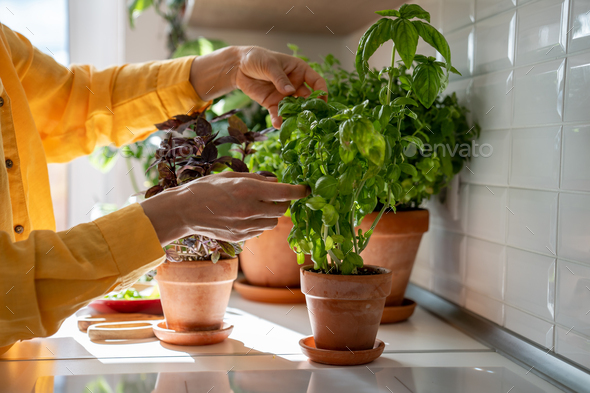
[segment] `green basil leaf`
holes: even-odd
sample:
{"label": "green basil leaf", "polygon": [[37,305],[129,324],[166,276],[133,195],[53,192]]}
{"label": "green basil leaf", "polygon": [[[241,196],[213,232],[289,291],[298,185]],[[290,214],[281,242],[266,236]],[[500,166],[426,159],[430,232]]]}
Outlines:
{"label": "green basil leaf", "polygon": [[380,11],[376,11],[375,13],[382,16],[391,16],[398,17],[400,16],[400,12],[397,10],[382,10]]}
{"label": "green basil leaf", "polygon": [[315,194],[316,194],[326,199],[330,199],[335,196],[338,190],[338,182],[333,176],[329,175],[324,175],[317,180],[315,186]]}
{"label": "green basil leaf", "polygon": [[416,101],[409,97],[398,97],[394,99],[393,104],[395,106],[407,105],[411,105],[418,106],[418,104]]}
{"label": "green basil leaf", "polygon": [[388,170],[388,172],[387,177],[389,181],[394,182],[398,180],[401,174],[401,168],[398,166],[400,165],[392,165]]}
{"label": "green basil leaf", "polygon": [[413,79],[414,91],[420,102],[428,109],[434,102],[440,91],[442,81],[440,75],[436,66],[430,63],[424,63],[418,65],[414,70]]}
{"label": "green basil leaf", "polygon": [[356,154],[356,152],[354,148],[349,148],[351,149],[346,150],[341,146],[339,146],[339,156],[343,163],[347,164],[353,160]]}
{"label": "green basil leaf", "polygon": [[447,62],[448,66],[451,66],[451,53],[450,48],[445,38],[437,29],[430,25],[420,21],[416,20],[411,22],[414,26],[420,36],[426,42],[439,52]]}
{"label": "green basil leaf", "polygon": [[411,67],[416,50],[419,36],[417,30],[411,22],[405,19],[397,19],[392,23],[391,32],[391,37],[394,42],[396,50],[399,54],[407,68]]}
{"label": "green basil leaf", "polygon": [[417,176],[417,172],[416,168],[412,165],[407,163],[400,163],[399,166],[402,172],[414,177]]}
{"label": "green basil leaf", "polygon": [[340,260],[344,259],[344,254],[340,249],[336,248],[335,247],[332,251],[336,257]]}
{"label": "green basil leaf", "polygon": [[403,4],[399,9],[399,13],[402,18],[410,19],[415,18],[423,19],[430,23],[430,14],[417,4]]}
{"label": "green basil leaf", "polygon": [[375,23],[364,33],[359,42],[355,60],[355,67],[361,81],[365,81],[365,76],[368,69],[368,60],[380,46],[391,38],[391,25],[394,20],[387,18],[382,18]]}
{"label": "green basil leaf", "polygon": [[291,117],[284,120],[282,124],[280,130],[280,136],[279,138],[282,145],[284,145],[290,140],[292,132],[296,129],[297,123],[297,118],[295,117]]}
{"label": "green basil leaf", "polygon": [[414,136],[405,136],[400,139],[410,142],[411,143],[417,144],[416,145],[420,150],[424,150],[424,145],[423,141],[419,138]]}
{"label": "green basil leaf", "polygon": [[312,112],[308,110],[303,110],[297,117],[297,127],[302,131],[305,133],[310,133],[312,123],[317,119],[315,114]]}
{"label": "green basil leaf", "polygon": [[339,216],[338,213],[334,207],[330,204],[326,204],[322,209],[323,214],[322,215],[322,221],[325,225],[330,226],[331,226],[335,225],[338,221]]}
{"label": "green basil leaf", "polygon": [[386,85],[380,89],[379,96],[379,100],[382,106],[383,105],[387,105],[387,100],[388,86]]}
{"label": "green basil leaf", "polygon": [[462,75],[455,67],[451,66],[450,71],[451,72],[461,76]]}
{"label": "green basil leaf", "polygon": [[354,252],[349,252],[345,257],[345,261],[349,262],[355,267],[359,268],[363,267],[363,260],[361,256]]}
{"label": "green basil leaf", "polygon": [[315,113],[316,114],[324,113],[329,111],[329,107],[327,103],[321,99],[317,98],[312,98],[310,99],[308,98],[305,103],[301,106],[301,109],[305,110],[309,110]]}
{"label": "green basil leaf", "polygon": [[[402,189],[402,185],[396,182],[392,184],[390,184],[390,188],[393,194],[395,200],[398,201],[402,199],[403,187]],[[393,200],[392,203],[393,205]]]}
{"label": "green basil leaf", "polygon": [[299,265],[303,265],[305,262],[305,254],[303,253],[297,253],[297,262]]}
{"label": "green basil leaf", "polygon": [[317,210],[321,210],[326,204],[326,202],[324,198],[320,196],[315,196],[307,199],[305,203],[307,207],[315,211]]}

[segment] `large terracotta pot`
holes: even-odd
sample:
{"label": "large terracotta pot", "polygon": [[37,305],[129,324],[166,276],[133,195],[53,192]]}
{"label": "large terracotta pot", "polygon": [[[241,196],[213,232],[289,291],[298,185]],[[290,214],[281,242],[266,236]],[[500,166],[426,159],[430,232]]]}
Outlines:
{"label": "large terracotta pot", "polygon": [[381,267],[365,265],[364,268],[376,274],[362,275],[331,275],[312,272],[312,266],[301,268],[301,289],[305,294],[315,343],[317,348],[331,350],[365,350],[373,348],[385,304],[385,298],[391,292],[392,274],[390,270]]}
{"label": "large terracotta pot", "polygon": [[[290,288],[300,287],[299,271],[301,266],[297,264],[297,256],[291,249],[288,243],[287,239],[293,225],[290,217],[283,216],[278,219],[278,224],[274,229],[263,232],[260,236],[247,240],[243,251],[239,257],[242,270],[248,283],[256,286],[284,288],[286,286]],[[312,264],[311,257],[306,254],[306,261],[304,265]]]}
{"label": "large terracotta pot", "polygon": [[161,296],[163,309],[168,328],[180,332],[210,330],[216,330],[222,328],[225,311],[228,304],[233,282],[237,278],[238,268],[238,258],[220,260],[216,263],[209,261],[179,262],[167,262],[160,265],[157,269],[157,279]]}
{"label": "large terracotta pot", "polygon": [[[386,300],[386,306],[398,306],[402,304],[413,266],[423,233],[428,230],[429,222],[429,210],[419,209],[408,211],[390,212],[382,216],[371,237],[368,245],[361,254],[365,265],[374,265],[384,267],[393,272],[391,292]],[[359,227],[364,231],[369,230],[378,213],[371,213],[364,218]]]}

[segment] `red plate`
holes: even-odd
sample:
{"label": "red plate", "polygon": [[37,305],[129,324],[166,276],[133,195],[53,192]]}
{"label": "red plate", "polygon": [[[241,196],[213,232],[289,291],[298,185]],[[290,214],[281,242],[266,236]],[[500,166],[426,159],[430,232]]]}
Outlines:
{"label": "red plate", "polygon": [[160,299],[144,299],[126,300],[122,299],[118,300],[110,299],[99,299],[90,303],[90,306],[100,313],[112,313],[116,312],[121,313],[141,313],[157,315],[163,315],[162,305]]}

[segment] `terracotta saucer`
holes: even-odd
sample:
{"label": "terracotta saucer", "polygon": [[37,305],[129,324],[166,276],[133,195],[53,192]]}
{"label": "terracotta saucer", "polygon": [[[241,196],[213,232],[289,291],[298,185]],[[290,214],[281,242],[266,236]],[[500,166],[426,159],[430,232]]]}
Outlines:
{"label": "terracotta saucer", "polygon": [[311,360],[318,363],[333,365],[340,365],[345,366],[360,365],[372,362],[379,357],[383,353],[385,346],[384,342],[376,338],[376,340],[373,348],[368,350],[353,351],[347,350],[341,351],[320,349],[316,348],[313,336],[309,336],[300,340],[299,343],[303,353]]}
{"label": "terracotta saucer", "polygon": [[404,321],[408,319],[413,314],[416,307],[416,302],[408,298],[404,298],[402,305],[398,306],[385,307],[383,313],[381,320],[381,324],[390,324]]}
{"label": "terracotta saucer", "polygon": [[240,278],[234,282],[234,287],[241,296],[248,300],[259,302],[281,304],[294,304],[305,303],[305,295],[301,292],[300,288],[290,288],[286,287],[280,288],[254,286],[248,283],[245,278]]}
{"label": "terracotta saucer", "polygon": [[153,332],[158,339],[167,343],[177,345],[192,346],[209,345],[218,343],[224,341],[231,333],[234,326],[224,322],[223,328],[217,330],[186,332],[178,332],[167,328],[166,321],[163,321],[153,326]]}

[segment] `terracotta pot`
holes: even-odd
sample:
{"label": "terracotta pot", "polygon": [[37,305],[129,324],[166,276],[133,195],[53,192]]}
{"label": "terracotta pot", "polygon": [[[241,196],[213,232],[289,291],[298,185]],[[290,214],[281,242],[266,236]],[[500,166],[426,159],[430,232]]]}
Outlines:
{"label": "terracotta pot", "polygon": [[317,348],[331,350],[365,350],[373,348],[383,312],[386,296],[391,292],[392,274],[390,270],[381,267],[364,265],[366,269],[379,273],[370,275],[327,275],[313,272],[311,266],[301,268],[301,288],[305,295],[315,343]]}
{"label": "terracotta pot", "polygon": [[168,328],[180,332],[210,330],[216,330],[222,328],[225,311],[228,304],[233,282],[237,278],[238,266],[238,258],[220,260],[215,264],[210,261],[180,262],[167,262],[160,265],[157,269],[157,280],[159,285],[163,309]]}
{"label": "terracotta pot", "polygon": [[[391,292],[386,300],[386,306],[400,306],[403,301],[405,292],[423,233],[428,230],[429,222],[429,210],[419,209],[408,211],[390,212],[383,215],[376,227],[367,247],[361,254],[365,265],[380,266],[393,271]],[[364,232],[370,228],[378,213],[371,213],[364,218],[360,226]]]}
{"label": "terracotta pot", "polygon": [[[297,265],[297,256],[291,249],[288,243],[287,239],[293,225],[290,217],[283,216],[278,219],[278,224],[274,229],[263,232],[260,236],[247,240],[243,251],[239,257],[242,270],[249,284],[257,286],[270,287],[278,287],[283,288],[286,286],[291,288],[300,286],[299,272],[301,265]],[[306,261],[304,265],[308,265],[313,263],[310,256],[306,254]]]}

